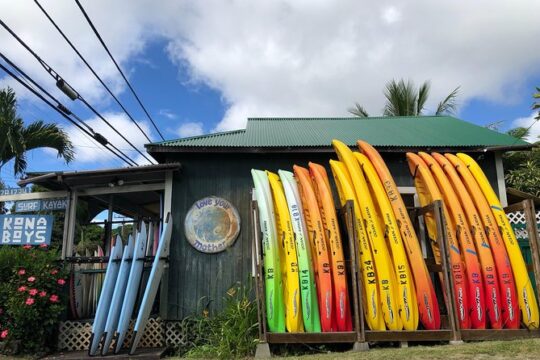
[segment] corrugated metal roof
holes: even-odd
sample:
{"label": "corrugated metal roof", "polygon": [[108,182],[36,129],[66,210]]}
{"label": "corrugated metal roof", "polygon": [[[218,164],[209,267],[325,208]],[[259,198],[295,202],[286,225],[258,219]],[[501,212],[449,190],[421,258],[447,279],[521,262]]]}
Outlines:
{"label": "corrugated metal roof", "polygon": [[150,147],[301,147],[320,147],[330,146],[332,139],[339,139],[349,145],[354,145],[359,138],[376,146],[385,147],[479,147],[528,145],[525,141],[449,116],[419,116],[412,117],[328,118],[249,118],[246,130],[240,130],[181,139],[151,144]]}

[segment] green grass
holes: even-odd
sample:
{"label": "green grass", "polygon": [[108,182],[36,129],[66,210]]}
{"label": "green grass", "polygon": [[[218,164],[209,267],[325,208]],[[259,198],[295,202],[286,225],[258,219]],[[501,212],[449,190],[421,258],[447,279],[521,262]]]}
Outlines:
{"label": "green grass", "polygon": [[460,345],[412,346],[408,348],[375,348],[365,352],[352,352],[317,354],[313,354],[300,356],[284,357],[288,359],[300,359],[321,360],[340,359],[338,360],[355,359],[377,360],[418,359],[443,360],[472,359],[479,360],[488,359],[492,360],[511,359],[536,359],[540,358],[540,339],[528,339],[526,340],[502,341],[491,341],[467,343]]}

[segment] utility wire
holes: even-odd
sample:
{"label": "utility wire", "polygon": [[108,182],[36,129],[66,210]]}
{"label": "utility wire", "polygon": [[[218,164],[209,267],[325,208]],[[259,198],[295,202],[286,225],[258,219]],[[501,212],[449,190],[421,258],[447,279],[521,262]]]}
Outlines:
{"label": "utility wire", "polygon": [[91,111],[103,121],[118,135],[139,153],[144,158],[151,163],[153,163],[151,159],[149,158],[133,144],[109,122],[93,107],[70,85],[50,66],[34,51],[6,24],[0,19],[0,25],[5,29],[32,55],[57,82],[57,86],[69,97],[73,100],[78,99],[84,103]]}
{"label": "utility wire", "polygon": [[[119,150],[104,137],[100,134],[93,131],[94,130],[77,117],[67,108],[63,105],[49,93],[33,80],[1,53],[0,52],[0,57],[20,73],[34,85],[37,87],[51,99],[57,103],[56,106],[50,101],[6,67],[0,62],[0,68],[40,99],[56,111],[81,131],[96,140],[111,152],[129,165],[138,165],[120,150]],[[77,121],[84,123],[85,127],[81,126]],[[78,121],[73,120],[70,116],[75,117]],[[107,147],[109,144],[111,148]]]}
{"label": "utility wire", "polygon": [[[146,115],[156,129],[162,140],[165,140],[162,134],[156,124],[143,104],[139,97],[123,72],[115,59],[109,50],[107,46],[96,28],[86,12],[83,7],[79,0],[75,0],[79,8],[98,39],[104,48],[116,67],[119,72],[126,83],[139,104],[144,111]],[[37,0],[34,1],[37,3]]]}
{"label": "utility wire", "polygon": [[149,142],[153,142],[146,133],[135,120],[120,101],[114,94],[92,67],[74,45],[70,40],[46,11],[37,0],[34,0],[36,4],[43,13],[60,34],[78,56],[107,91],[115,101],[122,109],[130,119],[133,122],[146,138]]}

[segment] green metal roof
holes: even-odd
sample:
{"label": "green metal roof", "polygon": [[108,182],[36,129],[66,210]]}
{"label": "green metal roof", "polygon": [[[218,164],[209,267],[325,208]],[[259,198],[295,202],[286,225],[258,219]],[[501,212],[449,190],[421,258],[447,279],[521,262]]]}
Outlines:
{"label": "green metal roof", "polygon": [[230,148],[255,147],[259,148],[282,147],[329,147],[333,139],[339,139],[349,145],[354,146],[357,140],[361,139],[379,147],[475,147],[518,146],[529,145],[527,142],[450,116],[420,116],[416,117],[324,118],[249,118],[246,129],[166,141],[147,145],[152,152],[164,147],[215,147]]}

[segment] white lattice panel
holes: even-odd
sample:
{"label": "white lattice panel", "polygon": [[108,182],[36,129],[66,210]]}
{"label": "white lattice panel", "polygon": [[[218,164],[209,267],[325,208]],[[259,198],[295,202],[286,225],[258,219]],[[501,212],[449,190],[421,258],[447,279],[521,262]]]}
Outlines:
{"label": "white lattice panel", "polygon": [[[76,351],[87,350],[90,344],[91,331],[92,327],[92,322],[73,321],[65,321],[60,324],[60,329],[59,333],[58,346],[59,350],[68,351]],[[147,323],[145,330],[140,342],[139,347],[160,347],[164,346],[165,340],[164,322],[157,318],[158,319],[151,318]],[[132,320],[130,324],[130,329],[124,342],[125,347],[129,346],[132,336],[134,321]],[[114,340],[112,345],[114,347]]]}
{"label": "white lattice panel", "polygon": [[524,212],[520,211],[516,212],[508,213],[507,216],[511,224],[524,224],[525,222],[525,217]]}
{"label": "white lattice panel", "polygon": [[167,322],[165,328],[166,328],[165,333],[165,339],[167,347],[177,347],[181,345],[185,345],[188,343],[187,334],[187,329],[183,326],[182,322]]}

